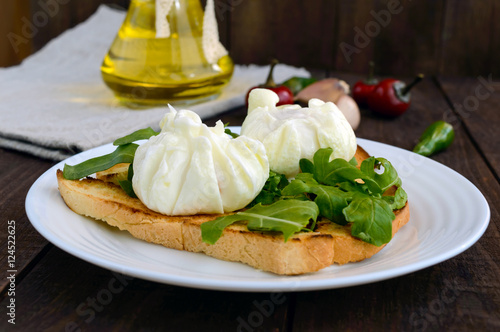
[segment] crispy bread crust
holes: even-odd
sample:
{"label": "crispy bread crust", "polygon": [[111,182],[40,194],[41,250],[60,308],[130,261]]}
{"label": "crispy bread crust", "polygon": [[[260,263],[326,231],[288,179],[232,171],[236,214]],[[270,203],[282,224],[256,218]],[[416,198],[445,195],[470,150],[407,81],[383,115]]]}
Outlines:
{"label": "crispy bread crust", "polygon": [[[372,256],[383,248],[369,244],[351,236],[349,226],[341,226],[328,222],[319,222],[317,232],[297,233],[285,243],[281,234],[275,233],[249,231],[244,224],[234,224],[225,229],[222,237],[213,246],[202,242],[200,225],[204,222],[214,219],[222,215],[167,216],[148,209],[139,199],[131,198],[118,186],[113,183],[91,178],[79,180],[65,180],[61,170],[57,170],[57,177],[60,193],[69,208],[79,214],[103,221],[122,230],[126,230],[136,238],[175,249],[202,253],[222,260],[242,262],[259,269],[283,275],[294,275],[315,272],[334,263],[343,264],[362,260]],[[408,203],[403,209],[395,211],[396,217],[393,223],[393,236],[409,219]],[[358,150],[359,162],[367,157],[366,152]]]}

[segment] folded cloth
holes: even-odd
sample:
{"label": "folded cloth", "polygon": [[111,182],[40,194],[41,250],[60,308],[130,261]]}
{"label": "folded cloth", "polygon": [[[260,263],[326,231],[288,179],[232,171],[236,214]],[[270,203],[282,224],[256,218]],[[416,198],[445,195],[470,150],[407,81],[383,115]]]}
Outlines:
{"label": "folded cloth", "polygon": [[[100,73],[100,65],[112,42],[124,18],[124,12],[101,6],[95,14],[86,21],[62,34],[47,44],[43,49],[26,59],[21,65],[7,68],[0,68],[0,147],[19,150],[41,157],[56,160],[62,160],[78,152],[111,142],[136,130],[150,126],[159,130],[159,123],[166,111],[166,106],[142,110],[132,110],[120,104],[102,80]],[[217,99],[200,104],[186,107],[196,112],[203,119],[243,105],[246,92],[250,87],[263,82],[266,78],[269,67],[252,65],[244,66],[237,65],[230,82]],[[279,64],[275,69],[275,79],[279,82],[293,76],[309,76],[309,72],[304,69]]]}

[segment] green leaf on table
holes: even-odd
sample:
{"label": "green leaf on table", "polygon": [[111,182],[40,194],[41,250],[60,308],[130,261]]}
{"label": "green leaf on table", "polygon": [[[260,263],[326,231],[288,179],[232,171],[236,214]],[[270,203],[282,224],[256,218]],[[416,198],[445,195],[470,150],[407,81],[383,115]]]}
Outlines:
{"label": "green leaf on table", "polygon": [[87,160],[79,164],[73,166],[64,164],[63,175],[66,179],[73,180],[79,179],[100,171],[103,171],[119,163],[132,163],[134,159],[136,149],[139,148],[137,144],[130,143],[118,146],[115,151],[109,154]]}
{"label": "green leaf on table", "polygon": [[247,228],[252,231],[274,231],[283,233],[285,242],[294,234],[301,231],[310,231],[307,227],[312,222],[311,229],[314,229],[319,212],[317,205],[313,202],[290,199],[291,200],[281,200],[269,205],[264,205],[258,204],[251,208],[232,215],[217,218],[217,219],[201,224],[202,240],[207,243],[214,244],[220,238],[225,228],[236,222],[243,221],[247,221]]}
{"label": "green leaf on table", "polygon": [[392,221],[396,218],[390,206],[384,199],[360,193],[356,193],[348,206],[343,211],[345,217],[347,221],[352,222],[351,234],[366,242],[379,246],[389,242],[392,237]]}
{"label": "green leaf on table", "polygon": [[150,127],[142,129],[141,129],[123,137],[116,139],[113,143],[113,145],[118,146],[129,144],[139,140],[148,139],[153,136],[155,136],[159,134],[160,133],[155,131]]}

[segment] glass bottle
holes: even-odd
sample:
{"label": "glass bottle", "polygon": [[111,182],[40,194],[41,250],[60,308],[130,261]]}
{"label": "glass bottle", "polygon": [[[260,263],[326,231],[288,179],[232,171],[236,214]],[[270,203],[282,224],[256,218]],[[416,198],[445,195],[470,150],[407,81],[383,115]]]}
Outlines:
{"label": "glass bottle", "polygon": [[[158,8],[155,0],[132,0],[125,19],[101,66],[101,72],[104,81],[120,101],[131,107],[146,107],[166,104],[187,105],[214,99],[219,95],[222,89],[230,80],[233,70],[233,63],[230,57],[226,54],[210,63],[207,59],[202,39],[204,31],[203,27],[204,13],[199,0],[173,0],[166,19],[169,31],[169,37],[157,37],[157,28],[156,12]],[[213,10],[213,0],[209,0],[212,6],[206,10]],[[215,29],[216,39],[219,44],[217,30]],[[212,15],[214,23],[216,14]]]}

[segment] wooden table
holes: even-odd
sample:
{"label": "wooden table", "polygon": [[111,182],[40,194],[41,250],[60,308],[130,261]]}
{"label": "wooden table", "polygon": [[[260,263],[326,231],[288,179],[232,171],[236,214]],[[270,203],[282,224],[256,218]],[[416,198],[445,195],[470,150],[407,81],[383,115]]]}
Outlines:
{"label": "wooden table", "polygon": [[[54,246],[37,233],[26,216],[24,205],[26,194],[33,182],[54,163],[14,151],[0,149],[1,242],[2,246],[0,265],[4,271],[1,281],[1,308],[0,330],[36,331],[40,330],[61,331],[164,331],[250,331],[399,330],[500,330],[500,249],[499,245],[500,167],[500,83],[488,83],[489,77],[456,79],[428,78],[413,91],[413,105],[406,114],[396,119],[381,119],[363,109],[362,122],[356,134],[360,137],[410,149],[414,146],[420,134],[431,122],[445,118],[454,124],[457,139],[449,149],[433,158],[462,174],[478,187],[488,200],[491,210],[491,221],[483,237],[464,253],[437,265],[397,278],[350,288],[278,294],[212,291],[171,286],[115,274],[74,257]],[[16,263],[17,273],[15,277],[16,326],[7,323],[6,308],[10,301],[7,259],[7,223],[15,220],[16,234]],[[245,115],[243,108],[219,116],[223,121],[239,126]],[[95,302],[95,298],[111,283],[119,289],[108,303]],[[259,304],[279,294],[280,300],[269,313],[259,311]],[[329,76],[342,77],[352,84],[360,77],[330,72]],[[244,323],[253,318],[255,328]],[[209,125],[217,119],[207,119]],[[316,73],[320,77],[328,73]]]}

